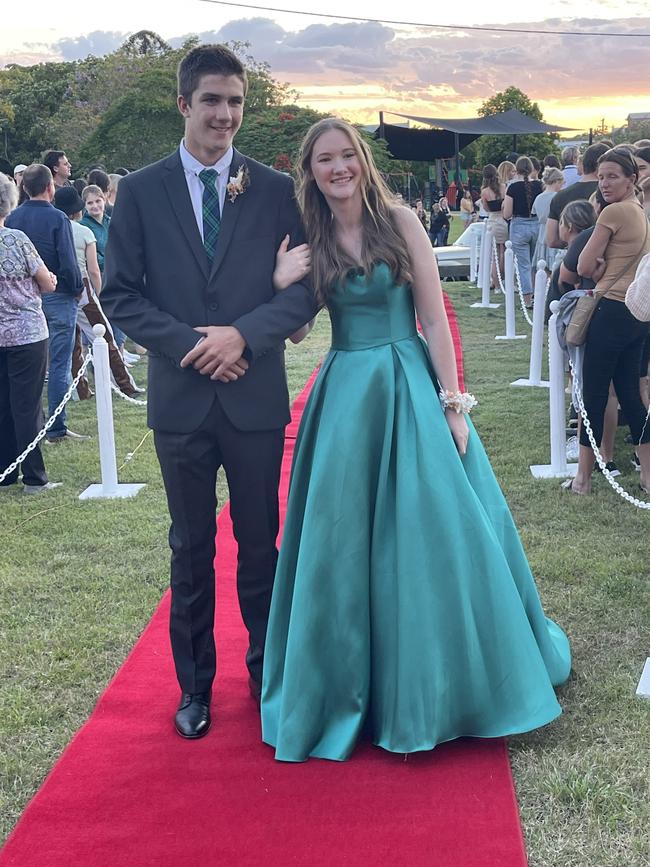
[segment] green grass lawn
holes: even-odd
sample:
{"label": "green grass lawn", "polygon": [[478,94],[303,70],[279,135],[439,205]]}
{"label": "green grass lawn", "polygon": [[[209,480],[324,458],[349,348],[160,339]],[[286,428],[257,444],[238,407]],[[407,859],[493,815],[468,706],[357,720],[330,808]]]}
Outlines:
{"label": "green grass lawn", "polygon": [[[447,283],[445,287],[456,306],[464,342],[467,383],[480,402],[473,416],[514,514],[549,616],[558,620],[571,637],[575,672],[559,694],[565,712],[559,721],[538,732],[510,739],[510,748],[531,867],[646,867],[650,861],[650,738],[650,704],[633,696],[650,643],[650,594],[648,561],[649,515],[624,504],[599,477],[592,498],[578,498],[561,491],[557,481],[534,481],[528,465],[549,462],[547,391],[509,388],[509,382],[528,373],[528,342],[497,343],[493,336],[503,332],[503,310],[470,310],[479,292],[465,283]],[[88,442],[45,447],[50,479],[64,482],[64,488],[30,499],[17,490],[0,489],[0,834],[6,835],[135,642],[168,585],[167,510],[151,436],[120,473],[120,481],[148,483],[135,500],[79,502],[77,495],[99,476],[94,401],[73,404],[68,416],[72,429],[95,436]],[[328,345],[327,315],[321,315],[311,336],[300,346],[289,345],[287,359],[291,393],[295,396]],[[146,435],[145,411],[114,399],[118,466]],[[639,484],[620,433],[617,454],[628,490]],[[139,382],[143,382],[145,360],[134,369]],[[221,501],[227,496],[220,481]]]}

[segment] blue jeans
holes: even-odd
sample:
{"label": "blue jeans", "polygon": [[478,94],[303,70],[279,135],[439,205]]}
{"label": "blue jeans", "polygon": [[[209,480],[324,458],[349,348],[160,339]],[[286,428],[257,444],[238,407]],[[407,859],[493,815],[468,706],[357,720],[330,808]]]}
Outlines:
{"label": "blue jeans", "polygon": [[110,323],[112,329],[115,342],[119,349],[121,350],[126,340],[126,334],[120,329],[112,323]]}
{"label": "blue jeans", "polygon": [[[75,339],[75,329],[77,313],[77,297],[67,294],[56,292],[42,296],[43,310],[49,327],[49,363],[48,386],[48,419],[61,401],[69,385],[72,357]],[[50,440],[65,436],[66,431],[66,414],[65,409],[57,418],[47,435]]]}
{"label": "blue jeans", "polygon": [[533,258],[539,232],[539,222],[537,217],[526,218],[520,217],[513,217],[510,224],[510,238],[518,264],[522,291],[525,296],[533,293],[532,278]]}

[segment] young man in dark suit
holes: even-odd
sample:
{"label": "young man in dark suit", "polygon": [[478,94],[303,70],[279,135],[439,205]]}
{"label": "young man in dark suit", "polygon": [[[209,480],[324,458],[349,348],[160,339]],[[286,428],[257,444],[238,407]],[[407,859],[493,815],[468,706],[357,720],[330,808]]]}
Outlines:
{"label": "young man in dark suit", "polygon": [[272,282],[276,251],[287,233],[295,246],[303,237],[291,179],[238,153],[231,144],[241,124],[247,87],[246,73],[238,58],[222,45],[196,47],[183,58],[178,69],[178,107],[185,120],[185,135],[178,152],[122,179],[110,229],[102,303],[111,320],[149,351],[148,422],[152,426],[172,521],[170,533],[172,601],[170,631],[175,666],[182,693],[175,719],[176,731],[185,738],[200,738],[210,728],[210,697],[217,662],[213,633],[217,469],[223,465],[229,484],[234,531],[238,544],[237,583],[241,612],[250,637],[246,659],[251,694],[259,702],[264,644],[277,553],[278,487],[285,426],[290,416],[284,363],[284,339],[315,315],[315,306],[309,286],[298,283],[275,295]]}

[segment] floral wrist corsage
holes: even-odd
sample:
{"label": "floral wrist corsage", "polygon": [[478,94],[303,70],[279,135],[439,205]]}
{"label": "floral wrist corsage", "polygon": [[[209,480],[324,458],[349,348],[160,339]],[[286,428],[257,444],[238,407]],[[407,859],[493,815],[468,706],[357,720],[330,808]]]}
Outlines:
{"label": "floral wrist corsage", "polygon": [[462,393],[459,391],[452,391],[445,389],[441,389],[439,393],[439,397],[444,410],[448,409],[452,409],[457,413],[470,413],[472,409],[478,402],[472,394],[467,392]]}

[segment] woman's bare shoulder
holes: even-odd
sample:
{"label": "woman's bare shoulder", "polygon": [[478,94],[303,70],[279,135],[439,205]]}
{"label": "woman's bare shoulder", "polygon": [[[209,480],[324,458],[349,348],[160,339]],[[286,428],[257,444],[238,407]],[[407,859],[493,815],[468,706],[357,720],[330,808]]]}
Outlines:
{"label": "woman's bare shoulder", "polygon": [[422,228],[421,221],[415,212],[411,209],[405,206],[397,204],[391,210],[391,214],[397,226],[401,232],[409,233]]}

